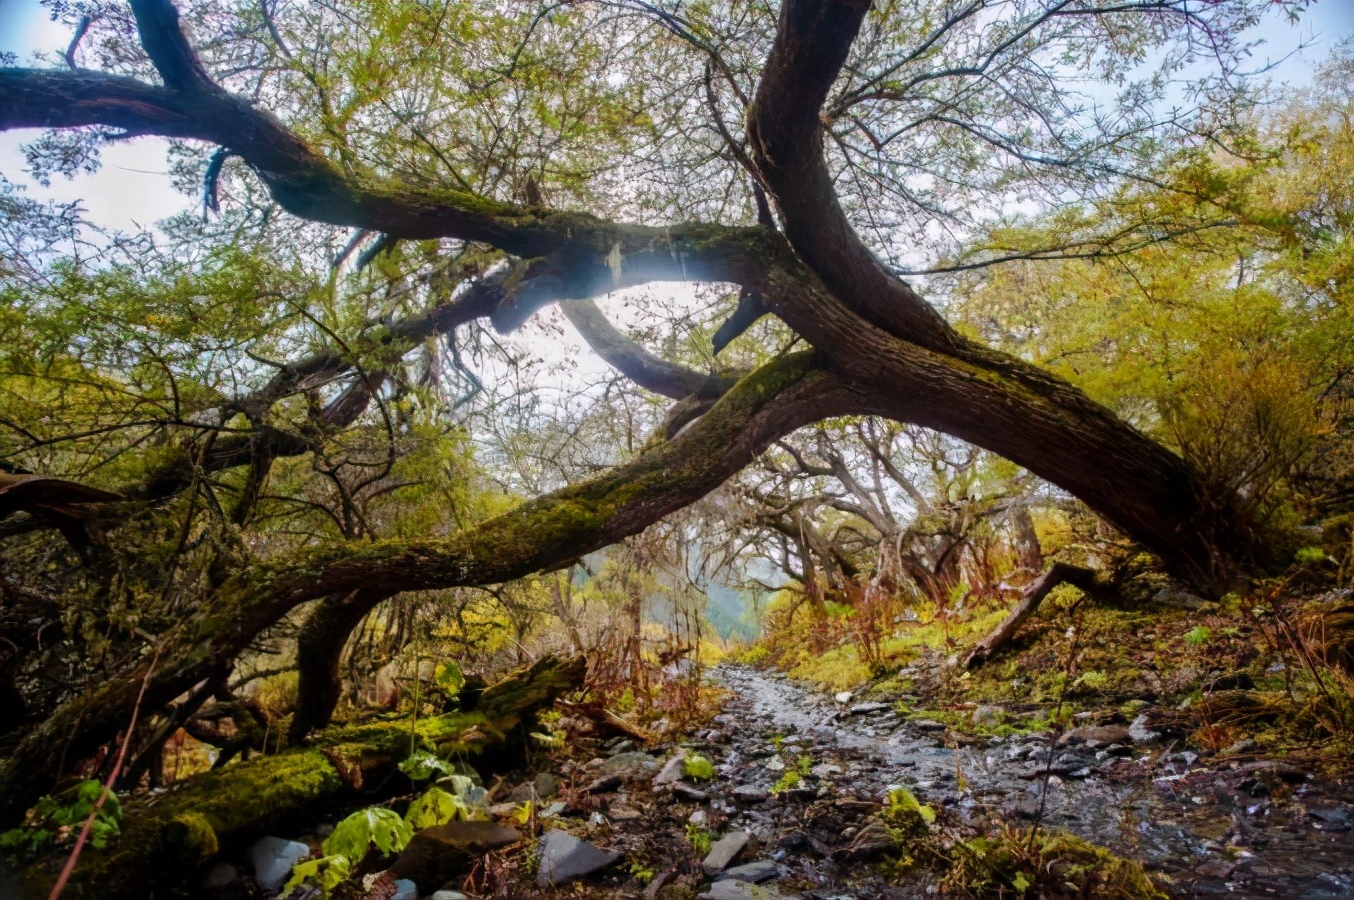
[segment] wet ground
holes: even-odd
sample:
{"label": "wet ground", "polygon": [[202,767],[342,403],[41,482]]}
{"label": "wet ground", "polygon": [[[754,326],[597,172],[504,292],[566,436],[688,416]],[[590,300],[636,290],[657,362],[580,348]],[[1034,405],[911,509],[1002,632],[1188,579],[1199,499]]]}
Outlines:
{"label": "wet ground", "polygon": [[[995,811],[1016,825],[1041,820],[1140,861],[1151,871],[1166,874],[1178,896],[1345,898],[1354,897],[1354,792],[1281,762],[1248,759],[1206,760],[1149,740],[1097,747],[1073,744],[1051,747],[1047,734],[986,739],[962,748],[936,724],[905,721],[885,703],[846,704],[808,690],[780,675],[737,666],[722,666],[713,674],[733,695],[717,722],[727,738],[720,767],[722,777],[770,786],[778,772],[760,772],[770,737],[804,749],[816,763],[840,765],[839,788],[858,797],[881,798],[890,784],[909,787],[923,801],[971,821]],[[808,868],[803,873],[821,882],[829,897],[832,877],[828,870]],[[745,811],[754,829],[766,811]]]}

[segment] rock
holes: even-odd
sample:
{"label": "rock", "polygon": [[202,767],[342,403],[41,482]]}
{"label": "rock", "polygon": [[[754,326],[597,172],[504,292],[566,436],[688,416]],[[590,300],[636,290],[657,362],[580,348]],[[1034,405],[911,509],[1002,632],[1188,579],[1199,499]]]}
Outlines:
{"label": "rock", "polygon": [[[201,896],[210,900],[247,900],[249,892],[235,866],[222,862],[217,862],[207,872],[201,884],[202,892]],[[4,880],[4,872],[0,870],[0,883]],[[0,891],[0,898],[6,897],[3,891]]]}
{"label": "rock", "polygon": [[682,800],[689,802],[704,803],[709,799],[708,793],[683,782],[678,782],[671,785],[669,789],[672,795]]}
{"label": "rock", "polygon": [[540,812],[540,818],[552,818],[561,816],[567,807],[566,803],[562,801],[555,801]]}
{"label": "rock", "polygon": [[422,891],[431,891],[460,875],[471,861],[485,853],[518,842],[522,836],[515,828],[488,821],[455,821],[416,833],[389,870],[397,879],[409,879]]}
{"label": "rock", "polygon": [[616,790],[624,784],[626,779],[620,774],[603,775],[588,785],[585,789],[588,794],[608,793]]}
{"label": "rock", "polygon": [[1340,807],[1331,807],[1317,808],[1308,808],[1308,815],[1320,822],[1323,829],[1329,831],[1348,831],[1354,828],[1354,816],[1349,809]]}
{"label": "rock", "polygon": [[609,754],[613,756],[634,750],[636,743],[632,740],[623,740],[610,750]]}
{"label": "rock", "polygon": [[741,803],[748,804],[752,804],[765,802],[769,795],[768,791],[757,787],[753,785],[743,785],[735,788],[732,793],[734,799]]}
{"label": "rock", "polygon": [[534,785],[537,798],[542,800],[549,799],[555,795],[558,789],[558,784],[556,778],[551,774],[547,772],[538,773],[534,781]]}
{"label": "rock", "polygon": [[835,701],[839,704],[849,704],[853,697],[852,693],[848,691],[843,691],[835,695]]}
{"label": "rock", "polygon": [[666,762],[654,778],[652,783],[655,788],[673,784],[683,779],[685,775],[684,765],[686,754],[684,750],[680,750]]}
{"label": "rock", "polygon": [[698,895],[698,900],[798,900],[797,895],[785,895],[772,886],[762,886],[734,880],[715,882],[707,892]]}
{"label": "rock", "polygon": [[646,753],[636,751],[619,753],[606,760],[601,767],[604,776],[618,776],[625,780],[633,780],[647,775],[657,768],[657,762],[653,757]]}
{"label": "rock", "polygon": [[553,829],[545,832],[540,842],[537,882],[542,887],[564,884],[587,876],[612,865],[622,858],[623,854],[617,851],[604,851],[565,832]]}
{"label": "rock", "polygon": [[945,723],[929,719],[912,719],[909,724],[918,731],[944,731],[947,727]]}
{"label": "rock", "polygon": [[419,900],[419,893],[414,882],[407,879],[396,879],[395,884],[396,891],[390,900]]}
{"label": "rock", "polygon": [[505,802],[513,804],[518,804],[530,801],[534,801],[538,798],[533,783],[524,783],[514,788],[505,798]]}
{"label": "rock", "polygon": [[1136,744],[1148,744],[1156,742],[1160,736],[1158,732],[1149,728],[1147,713],[1141,713],[1133,720],[1128,729],[1128,737]]}
{"label": "rock", "polygon": [[757,884],[776,878],[780,874],[777,865],[774,861],[765,859],[744,864],[730,868],[714,876],[714,881],[733,880],[742,881]]}
{"label": "rock", "polygon": [[1092,748],[1125,742],[1130,739],[1130,728],[1120,725],[1103,725],[1101,726],[1081,726],[1070,730],[1063,735],[1059,742],[1085,743]]}
{"label": "rock", "polygon": [[993,705],[980,705],[973,711],[971,719],[973,725],[988,723],[998,723],[1004,715],[1005,711],[1002,707]]}
{"label": "rock", "polygon": [[688,819],[688,823],[700,826],[705,826],[709,819],[709,815],[705,809],[697,809],[691,813]]}
{"label": "rock", "polygon": [[467,896],[459,891],[451,890],[439,890],[431,895],[427,900],[468,900]]}
{"label": "rock", "polygon": [[709,852],[703,861],[702,866],[708,875],[714,875],[724,870],[743,849],[749,841],[749,836],[746,832],[738,831],[730,831],[713,844]]}
{"label": "rock", "polygon": [[1241,739],[1225,748],[1222,752],[1225,755],[1239,755],[1253,751],[1257,745],[1256,741],[1249,739]]}
{"label": "rock", "polygon": [[255,882],[266,891],[277,892],[289,877],[296,862],[312,853],[306,844],[277,837],[268,836],[260,839],[249,848],[246,855],[252,869]]}
{"label": "rock", "polygon": [[870,714],[891,709],[890,704],[880,702],[862,702],[849,707],[848,714],[855,715],[863,715]]}
{"label": "rock", "polygon": [[608,808],[607,815],[613,822],[626,822],[637,821],[643,818],[643,813],[636,809],[624,804],[615,804]]}
{"label": "rock", "polygon": [[842,774],[843,770],[840,766],[828,763],[822,763],[811,768],[810,773],[813,777],[820,779],[828,778]]}

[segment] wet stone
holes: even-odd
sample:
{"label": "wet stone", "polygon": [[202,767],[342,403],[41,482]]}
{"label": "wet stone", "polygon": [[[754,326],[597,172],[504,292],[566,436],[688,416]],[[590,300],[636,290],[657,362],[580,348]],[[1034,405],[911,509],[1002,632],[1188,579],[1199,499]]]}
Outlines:
{"label": "wet stone", "polygon": [[778,877],[779,871],[776,863],[771,860],[759,860],[730,868],[714,876],[714,881],[734,880],[752,883],[761,883]]}
{"label": "wet stone", "polygon": [[279,890],[291,874],[291,870],[297,861],[311,854],[310,848],[306,844],[272,836],[262,838],[253,844],[247,852],[246,856],[252,868],[255,882],[266,891],[275,892]]}
{"label": "wet stone", "polygon": [[416,833],[389,870],[396,878],[411,880],[420,890],[430,891],[454,879],[476,858],[488,852],[515,843],[521,839],[521,833],[511,827],[488,821],[454,821]]}
{"label": "wet stone", "polygon": [[769,792],[753,785],[743,785],[735,788],[732,793],[735,800],[741,803],[748,804],[764,803],[769,797]]}
{"label": "wet stone", "polygon": [[623,854],[617,851],[604,851],[563,831],[549,830],[541,838],[537,882],[540,887],[563,884],[585,877],[610,866],[622,858]]}
{"label": "wet stone", "polygon": [[707,874],[714,875],[725,870],[749,842],[749,836],[746,832],[738,831],[731,831],[723,836],[712,845],[711,849],[701,865]]}

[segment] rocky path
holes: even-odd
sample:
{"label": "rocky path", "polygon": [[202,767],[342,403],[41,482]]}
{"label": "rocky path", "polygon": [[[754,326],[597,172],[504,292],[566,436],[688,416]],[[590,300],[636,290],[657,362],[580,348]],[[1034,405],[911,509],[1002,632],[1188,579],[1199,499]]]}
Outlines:
{"label": "rocky path", "polygon": [[[717,723],[727,742],[718,745],[720,776],[736,783],[733,794],[766,791],[781,775],[772,743],[812,757],[817,776],[807,788],[878,801],[892,784],[911,788],[924,802],[955,811],[967,821],[995,812],[1014,823],[1029,824],[1044,805],[1042,822],[1111,848],[1169,876],[1179,896],[1346,898],[1354,895],[1354,796],[1306,773],[1273,761],[1204,762],[1191,752],[1175,752],[1140,730],[1131,739],[1124,728],[1083,729],[1062,745],[1050,748],[1047,736],[992,738],[956,749],[940,724],[903,721],[888,703],[843,703],[809,692],[781,675],[728,665],[714,671],[733,696]],[[807,882],[819,881],[825,897],[874,897],[841,885],[841,866],[813,863],[797,854],[793,836],[787,846],[784,812],[753,805],[732,813],[730,823],[780,847],[779,862]],[[815,835],[809,823],[801,844],[841,843],[842,835]]]}

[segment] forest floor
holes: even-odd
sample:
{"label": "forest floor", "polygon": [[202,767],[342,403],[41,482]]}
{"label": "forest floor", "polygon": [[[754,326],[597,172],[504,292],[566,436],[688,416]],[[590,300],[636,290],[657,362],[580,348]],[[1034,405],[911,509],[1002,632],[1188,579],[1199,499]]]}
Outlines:
{"label": "forest floor", "polygon": [[[1068,732],[1028,730],[981,734],[1002,711],[989,705],[967,713],[971,728],[910,713],[895,700],[826,693],[777,672],[726,662],[706,674],[723,691],[722,709],[713,719],[645,744],[567,718],[551,726],[569,738],[491,786],[490,811],[501,823],[522,829],[525,839],[480,856],[435,891],[425,883],[423,896],[443,900],[470,897],[786,900],[863,900],[953,895],[979,882],[985,895],[1010,894],[1020,860],[998,862],[997,839],[1023,843],[1036,822],[1045,837],[1063,830],[1143,865],[1160,893],[1088,892],[1086,896],[1197,896],[1339,898],[1354,895],[1354,790],[1315,771],[1315,757],[1260,758],[1244,744],[1214,754],[1183,750],[1177,740],[1116,708],[1082,711]],[[559,870],[598,867],[563,885],[541,884],[544,850],[561,832],[588,842],[561,854]],[[906,795],[935,816],[900,842],[899,818],[886,812]],[[956,872],[955,850],[991,854],[978,871]],[[370,882],[367,898],[399,900],[390,877]],[[905,670],[921,688],[943,665]],[[707,854],[721,843],[736,850],[730,859],[711,861]],[[934,865],[939,847],[952,856],[946,866]],[[1074,869],[1070,877],[1084,885],[1087,872]],[[237,891],[203,896],[260,896]],[[1118,864],[1109,854],[1092,863]]]}

